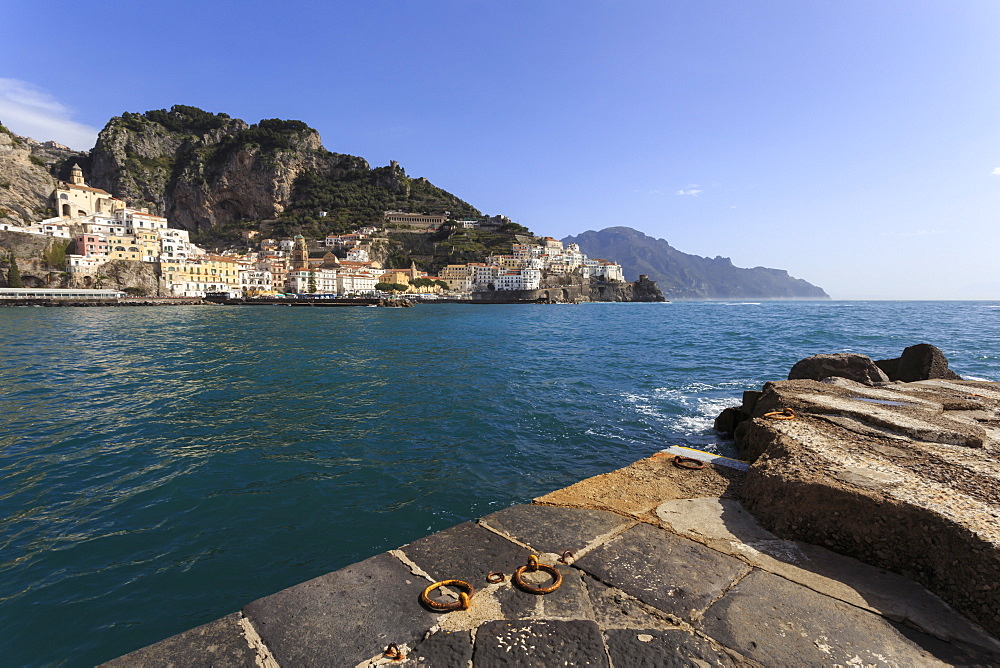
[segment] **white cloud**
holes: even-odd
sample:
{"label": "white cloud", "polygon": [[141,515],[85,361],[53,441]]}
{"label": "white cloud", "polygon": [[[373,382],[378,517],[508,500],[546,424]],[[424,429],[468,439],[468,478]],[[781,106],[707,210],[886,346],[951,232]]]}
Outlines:
{"label": "white cloud", "polygon": [[699,184],[690,184],[676,191],[676,195],[687,196],[692,196],[697,197],[702,191],[699,186]]}
{"label": "white cloud", "polygon": [[1000,167],[997,167],[996,169],[995,167],[991,173],[992,175],[996,175],[1000,176]]}
{"label": "white cloud", "polygon": [[89,150],[95,143],[99,129],[70,120],[72,110],[61,103],[49,93],[28,82],[11,78],[0,78],[0,121],[14,133],[41,141],[53,140],[79,150]]}

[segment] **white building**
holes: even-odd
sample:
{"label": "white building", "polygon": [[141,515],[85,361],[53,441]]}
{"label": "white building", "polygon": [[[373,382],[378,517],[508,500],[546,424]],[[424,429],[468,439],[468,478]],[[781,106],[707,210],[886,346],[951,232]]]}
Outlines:
{"label": "white building", "polygon": [[241,291],[244,296],[252,296],[256,294],[267,294],[273,292],[272,276],[270,271],[253,269],[244,269],[240,268],[239,272]]}
{"label": "white building", "polygon": [[370,275],[358,274],[338,273],[337,278],[337,294],[345,296],[348,295],[366,295],[374,293],[378,279]]}
{"label": "white building", "polygon": [[287,289],[292,293],[301,294],[339,294],[337,280],[338,272],[333,269],[317,269],[289,271],[286,280]]}

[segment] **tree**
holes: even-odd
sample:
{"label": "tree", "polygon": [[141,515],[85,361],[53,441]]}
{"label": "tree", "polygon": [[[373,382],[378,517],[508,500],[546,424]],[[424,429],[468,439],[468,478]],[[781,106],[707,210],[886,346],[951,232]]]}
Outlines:
{"label": "tree", "polygon": [[317,292],[317,286],[315,277],[315,273],[311,272],[310,271],[308,281],[308,293],[313,294]]}
{"label": "tree", "polygon": [[12,250],[9,255],[9,266],[7,279],[8,287],[15,288],[23,288],[24,285]]}

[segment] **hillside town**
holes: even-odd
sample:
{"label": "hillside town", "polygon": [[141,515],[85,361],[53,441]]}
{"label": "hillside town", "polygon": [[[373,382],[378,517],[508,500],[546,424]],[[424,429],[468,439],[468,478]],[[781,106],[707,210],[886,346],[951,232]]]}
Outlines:
{"label": "hillside town", "polygon": [[86,185],[81,167],[74,165],[69,181],[59,181],[52,195],[51,208],[58,215],[26,226],[0,222],[0,231],[46,236],[66,240],[64,284],[76,288],[108,288],[108,263],[148,263],[157,279],[159,296],[193,298],[217,295],[246,298],[291,295],[370,297],[390,293],[467,299],[473,292],[535,290],[544,284],[544,279],[574,274],[585,280],[596,279],[602,282],[624,282],[622,266],[608,260],[588,258],[577,244],[567,244],[550,237],[518,236],[509,254],[490,254],[479,262],[443,266],[436,277],[418,269],[412,261],[408,268],[388,268],[377,249],[385,247],[389,230],[431,234],[448,225],[463,229],[474,229],[497,221],[451,220],[447,215],[385,211],[381,226],[365,226],[350,233],[309,240],[300,235],[290,239],[259,238],[261,233],[249,230],[242,233],[248,249],[211,253],[191,242],[188,230],[171,228],[167,218],[150,213],[147,208],[133,208],[104,190]]}

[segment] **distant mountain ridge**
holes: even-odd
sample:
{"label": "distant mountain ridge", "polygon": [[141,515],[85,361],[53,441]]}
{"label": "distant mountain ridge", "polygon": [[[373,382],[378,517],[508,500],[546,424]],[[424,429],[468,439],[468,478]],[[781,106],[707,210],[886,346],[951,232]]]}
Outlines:
{"label": "distant mountain ridge", "polygon": [[657,284],[667,299],[829,299],[829,295],[821,288],[791,276],[784,270],[761,267],[749,268],[736,268],[728,257],[707,258],[678,251],[665,240],[654,238],[629,227],[618,226],[567,237],[562,240],[564,244],[577,243],[583,252],[592,257],[612,259],[622,265],[626,280],[636,280],[639,274],[645,274]]}

